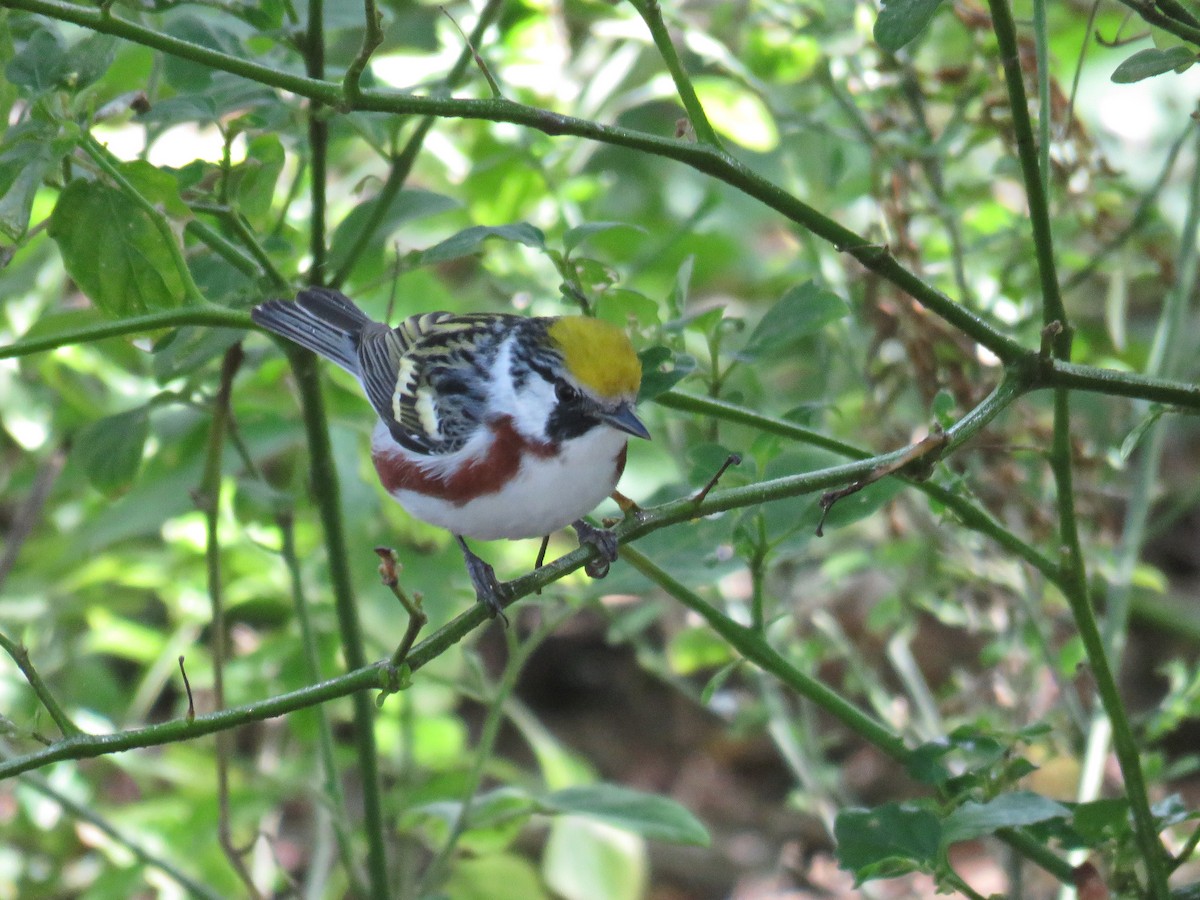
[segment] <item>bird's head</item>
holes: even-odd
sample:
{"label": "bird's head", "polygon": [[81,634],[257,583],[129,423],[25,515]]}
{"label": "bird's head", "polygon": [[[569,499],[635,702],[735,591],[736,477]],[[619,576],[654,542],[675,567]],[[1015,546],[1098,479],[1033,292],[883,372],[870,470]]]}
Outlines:
{"label": "bird's head", "polygon": [[531,367],[535,375],[525,389],[538,397],[538,404],[544,416],[536,429],[548,441],[557,443],[580,436],[601,425],[641,438],[649,439],[649,433],[634,411],[641,380],[641,364],[628,337],[620,328],[601,320],[579,316],[565,316],[547,320],[539,342],[541,346]]}

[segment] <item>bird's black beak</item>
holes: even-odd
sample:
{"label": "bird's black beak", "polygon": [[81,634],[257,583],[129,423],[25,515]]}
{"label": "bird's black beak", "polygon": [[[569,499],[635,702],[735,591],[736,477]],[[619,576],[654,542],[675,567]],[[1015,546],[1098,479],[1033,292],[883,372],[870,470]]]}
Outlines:
{"label": "bird's black beak", "polygon": [[636,437],[649,440],[651,436],[645,426],[636,415],[633,410],[632,404],[626,402],[621,404],[614,410],[601,412],[599,416],[600,420],[614,428]]}

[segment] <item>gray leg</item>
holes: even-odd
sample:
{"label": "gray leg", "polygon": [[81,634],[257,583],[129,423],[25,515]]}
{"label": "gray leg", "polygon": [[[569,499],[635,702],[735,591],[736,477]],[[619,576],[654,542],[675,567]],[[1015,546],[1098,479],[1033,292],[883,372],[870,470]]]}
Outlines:
{"label": "gray leg", "polygon": [[484,605],[493,619],[498,615],[508,621],[503,613],[504,586],[497,580],[493,567],[471,551],[461,536],[454,535],[464,555],[467,570],[475,590],[478,602]]}

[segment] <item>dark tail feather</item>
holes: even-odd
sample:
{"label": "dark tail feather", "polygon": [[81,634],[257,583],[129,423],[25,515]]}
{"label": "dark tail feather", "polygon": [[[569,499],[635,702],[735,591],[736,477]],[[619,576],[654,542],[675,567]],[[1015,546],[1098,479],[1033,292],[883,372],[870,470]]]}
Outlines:
{"label": "dark tail feather", "polygon": [[262,327],[331,360],[357,377],[359,373],[357,346],[359,334],[372,321],[347,298],[339,292],[325,288],[310,288],[300,292],[295,301],[270,300],[251,309],[252,319]]}

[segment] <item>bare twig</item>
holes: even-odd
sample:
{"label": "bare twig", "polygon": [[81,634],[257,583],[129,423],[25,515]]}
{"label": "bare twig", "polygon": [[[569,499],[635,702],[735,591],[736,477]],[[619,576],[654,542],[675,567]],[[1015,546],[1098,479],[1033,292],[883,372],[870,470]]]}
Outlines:
{"label": "bare twig", "polygon": [[815,532],[816,536],[821,537],[828,513],[837,502],[888,476],[902,472],[913,478],[927,477],[932,466],[940,458],[946,447],[949,438],[945,432],[938,430],[910,447],[843,488],[824,493],[819,502],[821,516]]}
{"label": "bare twig", "polygon": [[732,453],[726,458],[718,469],[704,486],[692,497],[692,503],[701,504],[708,495],[716,486],[726,471],[732,466],[739,466],[742,461],[742,456],[738,453]]}
{"label": "bare twig", "polygon": [[380,559],[379,572],[383,583],[399,601],[408,615],[408,623],[405,634],[391,657],[384,693],[380,699],[388,694],[401,689],[405,686],[405,678],[400,671],[418,634],[429,619],[421,607],[422,596],[415,593],[411,598],[399,583],[400,566],[395,550],[381,546],[374,549]]}
{"label": "bare twig", "polygon": [[189,724],[195,720],[195,708],[194,699],[190,683],[185,668],[185,657],[181,654],[178,658],[178,663],[187,698],[187,711],[185,715],[186,720]]}
{"label": "bare twig", "polygon": [[0,632],[0,645],[14,661],[64,737],[69,738],[86,734],[76,725],[61,707],[31,662],[27,648],[23,644],[12,640]]}

